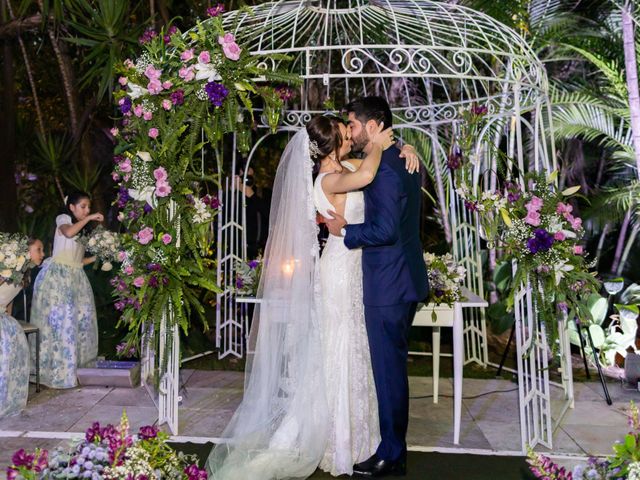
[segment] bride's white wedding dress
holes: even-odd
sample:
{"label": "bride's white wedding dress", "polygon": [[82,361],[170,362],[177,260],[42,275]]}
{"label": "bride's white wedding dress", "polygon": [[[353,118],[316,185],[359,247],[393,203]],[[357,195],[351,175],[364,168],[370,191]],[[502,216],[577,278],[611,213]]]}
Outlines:
{"label": "bride's white wedding dress", "polygon": [[[353,464],[363,461],[374,454],[380,441],[377,401],[364,315],[361,256],[361,249],[350,250],[344,245],[343,238],[330,235],[322,254],[320,262],[320,271],[323,311],[321,323],[326,390],[330,424],[326,450],[319,468],[334,475],[353,474]],[[362,223],[364,219],[364,198],[362,192],[348,192],[346,199],[344,217],[350,223]],[[326,173],[320,173],[316,179],[314,186],[314,204],[319,213],[328,218],[328,210],[335,210],[322,189],[321,182]]]}

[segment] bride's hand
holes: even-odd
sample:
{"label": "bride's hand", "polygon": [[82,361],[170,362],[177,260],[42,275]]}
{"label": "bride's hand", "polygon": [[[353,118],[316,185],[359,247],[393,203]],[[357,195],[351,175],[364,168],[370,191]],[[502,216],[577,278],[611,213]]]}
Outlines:
{"label": "bride's hand", "polygon": [[399,156],[406,159],[406,170],[412,174],[419,171],[420,163],[420,158],[417,153],[414,147],[406,143],[402,148]]}
{"label": "bride's hand", "polygon": [[371,136],[370,141],[371,145],[377,145],[384,151],[395,143],[395,140],[393,134],[393,129],[391,128],[384,129],[384,124],[385,123],[381,122]]}

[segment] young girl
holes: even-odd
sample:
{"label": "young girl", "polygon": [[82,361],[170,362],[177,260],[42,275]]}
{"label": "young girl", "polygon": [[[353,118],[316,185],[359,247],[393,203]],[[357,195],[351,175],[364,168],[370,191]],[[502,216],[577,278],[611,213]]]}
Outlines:
{"label": "young girl", "polygon": [[[0,278],[0,417],[18,413],[26,406],[28,394],[29,376],[29,348],[26,337],[22,328],[19,324],[10,314],[10,304],[15,296],[21,291],[23,284],[14,285],[6,283]],[[29,250],[31,262],[37,265],[41,264],[44,257],[42,241],[36,239],[29,239]]]}
{"label": "young girl", "polygon": [[95,261],[95,257],[84,258],[85,248],[76,241],[79,235],[90,221],[103,222],[103,215],[99,213],[90,214],[90,198],[85,192],[77,192],[68,196],[66,200],[66,213],[57,216],[52,258],[46,262],[35,281],[31,315],[32,323],[40,328],[41,347],[40,352],[40,365],[41,383],[52,388],[70,388],[77,385],[76,369],[97,357],[98,347],[98,335],[96,311],[93,293],[88,279],[82,267]]}

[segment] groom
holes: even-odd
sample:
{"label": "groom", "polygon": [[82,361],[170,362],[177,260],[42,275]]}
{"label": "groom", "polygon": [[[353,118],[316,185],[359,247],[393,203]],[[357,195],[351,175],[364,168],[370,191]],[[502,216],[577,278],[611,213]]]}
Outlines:
{"label": "groom", "polygon": [[[407,173],[399,148],[392,146],[384,152],[375,180],[364,190],[365,204],[365,221],[361,224],[348,224],[341,215],[331,212],[335,219],[326,221],[332,235],[344,236],[344,243],[350,249],[363,248],[363,277],[365,317],[378,400],[381,442],[375,454],[369,459],[353,466],[355,476],[378,477],[389,475],[404,475],[406,471],[406,434],[408,422],[409,395],[407,374],[408,336],[418,302],[426,298],[428,291],[427,272],[423,258],[419,230],[421,195],[419,175]],[[354,151],[361,151],[369,142],[368,132],[382,121],[385,128],[392,126],[392,116],[387,100],[376,96],[368,96],[352,101],[346,108],[348,115]]]}

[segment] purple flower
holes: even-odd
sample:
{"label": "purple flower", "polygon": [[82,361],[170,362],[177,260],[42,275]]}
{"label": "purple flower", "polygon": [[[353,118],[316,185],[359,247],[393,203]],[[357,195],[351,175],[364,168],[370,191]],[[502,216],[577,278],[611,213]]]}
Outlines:
{"label": "purple flower", "polygon": [[220,203],[217,197],[209,195],[205,195],[202,199],[203,203],[208,206],[212,209],[218,209],[220,205]]}
{"label": "purple flower", "polygon": [[35,456],[32,454],[27,454],[24,449],[20,449],[13,454],[12,458],[12,462],[15,467],[30,467],[34,460]]}
{"label": "purple flower", "polygon": [[447,156],[447,165],[450,170],[455,170],[460,168],[462,159],[462,152],[459,146],[455,145],[452,149],[451,153]]}
{"label": "purple flower", "polygon": [[86,441],[90,443],[92,443],[97,440],[98,441],[101,439],[102,435],[102,430],[101,430],[99,422],[94,422],[90,428],[86,430],[85,437]]}
{"label": "purple flower", "polygon": [[236,288],[238,289],[242,289],[244,286],[244,282],[242,278],[243,277],[238,276],[237,278],[236,276]]}
{"label": "purple flower", "polygon": [[184,102],[184,91],[181,89],[179,89],[174,92],[171,93],[169,97],[174,106],[175,105],[182,105]]}
{"label": "purple flower", "polygon": [[566,314],[568,313],[568,306],[566,302],[558,302],[556,306],[557,306],[558,311],[563,313]]}
{"label": "purple flower", "polygon": [[207,472],[203,469],[199,469],[197,465],[193,464],[184,469],[184,473],[188,476],[188,480],[207,480]]}
{"label": "purple flower", "polygon": [[476,105],[474,105],[471,110],[474,115],[480,116],[484,115],[488,113],[488,107],[485,105],[480,106]]}
{"label": "purple flower", "polygon": [[225,12],[224,4],[220,3],[217,4],[217,5],[213,7],[209,7],[206,11],[207,15],[210,17],[216,17]]}
{"label": "purple flower", "polygon": [[248,265],[250,269],[254,269],[257,268],[260,263],[258,260],[250,260],[252,261],[248,262]]}
{"label": "purple flower", "polygon": [[157,288],[159,283],[157,277],[154,275],[153,275],[149,278],[148,285],[153,288]]}
{"label": "purple flower", "polygon": [[132,108],[132,101],[130,97],[126,96],[120,100],[119,103],[120,109],[122,114],[125,114],[130,112]]}
{"label": "purple flower", "polygon": [[208,82],[204,88],[206,93],[210,101],[214,106],[218,107],[222,106],[223,101],[229,93],[227,89],[223,84],[215,82]]}
{"label": "purple flower", "polygon": [[466,200],[465,199],[464,204],[465,208],[470,211],[476,211],[478,206],[476,202],[473,202]]}
{"label": "purple flower", "polygon": [[159,431],[157,427],[155,426],[142,426],[139,431],[138,436],[141,440],[145,440],[150,439],[157,437],[157,435]]}
{"label": "purple flower", "polygon": [[144,32],[142,36],[140,36],[138,40],[140,44],[145,44],[151,42],[156,36],[157,38],[157,33],[154,29],[149,28],[144,31]]}
{"label": "purple flower", "polygon": [[171,39],[171,36],[177,32],[177,27],[173,25],[171,26],[170,26],[163,38],[164,43],[166,44],[170,43]]}
{"label": "purple flower", "polygon": [[160,264],[156,263],[150,263],[146,266],[148,271],[158,272],[162,271],[162,267]]}
{"label": "purple flower", "polygon": [[114,308],[118,311],[123,311],[125,308],[125,303],[121,301],[117,301],[116,303],[115,301]]}
{"label": "purple flower", "polygon": [[531,253],[535,254],[540,251],[545,252],[549,250],[553,244],[554,240],[553,235],[548,232],[544,229],[536,229],[534,232],[534,237],[527,240],[527,246]]}
{"label": "purple flower", "polygon": [[145,214],[149,214],[153,209],[148,203],[144,203],[146,204],[143,207],[143,211]]}
{"label": "purple flower", "polygon": [[286,85],[280,85],[275,88],[275,92],[279,95],[280,99],[285,102],[289,100],[293,97],[294,93],[294,91]]}

